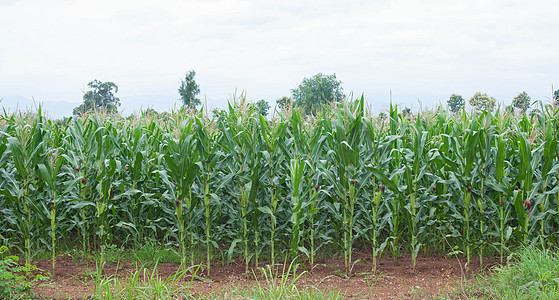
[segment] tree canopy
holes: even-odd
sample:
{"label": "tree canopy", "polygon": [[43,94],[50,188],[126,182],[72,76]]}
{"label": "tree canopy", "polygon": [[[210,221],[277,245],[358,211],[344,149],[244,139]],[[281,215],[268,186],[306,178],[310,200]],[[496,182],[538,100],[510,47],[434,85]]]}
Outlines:
{"label": "tree canopy", "polygon": [[490,97],[486,94],[481,94],[481,92],[477,92],[469,101],[469,104],[476,109],[482,111],[493,111],[495,107],[496,103],[496,99],[492,97]]}
{"label": "tree canopy", "polygon": [[89,90],[84,93],[83,100],[84,102],[73,110],[73,115],[80,115],[95,111],[100,111],[108,113],[117,113],[117,107],[120,106],[120,99],[114,95],[118,92],[118,88],[116,84],[112,82],[102,82],[96,79],[88,83]]}
{"label": "tree canopy", "polygon": [[268,102],[263,99],[261,99],[255,103],[255,107],[256,109],[261,115],[266,116],[268,115],[268,111],[270,108],[270,106]]}
{"label": "tree canopy", "polygon": [[329,75],[324,75],[320,73],[308,78],[304,78],[301,84],[295,89],[291,90],[293,96],[294,102],[296,106],[302,108],[305,114],[316,113],[321,109],[322,105],[330,103],[334,101],[343,99],[345,95],[343,92],[342,82],[337,79],[335,74]]}
{"label": "tree canopy", "polygon": [[178,91],[182,101],[185,106],[190,109],[194,109],[201,104],[201,100],[195,97],[200,93],[199,85],[196,82],[194,78],[196,74],[194,70],[190,70],[185,74],[185,79],[181,81]]}
{"label": "tree canopy", "polygon": [[292,98],[285,96],[276,100],[276,103],[280,111],[284,111],[292,104],[293,100]]}
{"label": "tree canopy", "polygon": [[463,109],[465,102],[464,98],[460,95],[456,94],[452,94],[448,100],[448,105],[451,111],[455,113],[456,113]]}
{"label": "tree canopy", "polygon": [[531,99],[528,94],[524,91],[523,92],[516,96],[513,100],[513,106],[519,109],[523,112],[527,112],[525,111],[529,108]]}

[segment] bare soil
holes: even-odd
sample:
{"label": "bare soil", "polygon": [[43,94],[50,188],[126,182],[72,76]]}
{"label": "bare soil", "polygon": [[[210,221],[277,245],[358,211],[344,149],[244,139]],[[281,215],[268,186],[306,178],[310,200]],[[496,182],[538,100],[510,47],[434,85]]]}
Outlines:
{"label": "bare soil", "polygon": [[[324,259],[317,261],[314,267],[306,265],[307,273],[297,281],[297,288],[316,288],[329,291],[338,290],[348,299],[429,299],[443,295],[454,295],[455,291],[459,290],[471,273],[466,274],[464,268],[465,260],[436,256],[418,257],[415,272],[412,268],[410,255],[398,257],[395,265],[391,257],[385,256],[378,265],[376,274],[371,273],[371,266],[361,261],[373,261],[370,255],[354,253],[354,265],[351,276],[345,277],[338,270],[344,270],[343,259]],[[96,269],[95,264],[90,262],[75,263],[70,256],[59,256],[56,262],[56,273],[53,279],[35,288],[33,293],[44,299],[85,299],[92,295],[94,283],[92,279]],[[212,266],[211,276],[201,269],[197,275],[205,280],[194,279],[190,292],[195,296],[224,295],[229,290],[265,282],[263,274],[257,268],[245,275],[245,265],[241,261],[223,265]],[[123,263],[119,264],[108,264],[105,268],[104,274],[108,276],[116,275],[122,278],[131,272],[139,270],[134,264]],[[172,263],[162,263],[157,266],[158,275],[165,278],[176,273],[180,265]],[[46,272],[51,272],[51,260],[35,260],[34,264]],[[486,268],[495,264],[497,259],[484,259]],[[479,264],[472,262],[471,272],[480,272]],[[191,280],[187,275],[182,281],[186,286]],[[254,274],[259,278],[258,282],[254,279]]]}

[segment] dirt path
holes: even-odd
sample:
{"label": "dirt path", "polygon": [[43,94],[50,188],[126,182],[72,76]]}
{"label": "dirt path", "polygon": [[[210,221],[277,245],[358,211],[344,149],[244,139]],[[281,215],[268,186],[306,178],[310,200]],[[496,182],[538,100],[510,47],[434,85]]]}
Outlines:
{"label": "dirt path", "polygon": [[[463,267],[456,258],[431,257],[418,257],[415,273],[411,269],[411,256],[399,257],[396,266],[390,257],[385,257],[379,265],[376,275],[371,274],[371,267],[361,262],[355,263],[351,277],[343,278],[335,269],[343,269],[343,259],[325,259],[318,261],[314,268],[307,267],[308,273],[301,278],[296,285],[300,288],[311,286],[326,290],[338,290],[349,299],[429,299],[438,295],[445,295],[451,293],[464,282],[464,274]],[[92,277],[95,273],[95,265],[90,263],[74,263],[70,256],[61,256],[57,261],[56,277],[44,286],[35,288],[35,294],[44,298],[77,299],[83,299],[92,294],[93,284]],[[212,267],[211,276],[207,276],[202,269],[200,276],[211,280],[211,283],[195,279],[192,284],[191,294],[202,296],[226,291],[238,286],[246,286],[257,283],[252,275],[244,275],[244,264],[234,262],[227,265]],[[136,266],[125,264],[120,265],[110,264],[105,269],[105,275],[113,275],[124,276],[129,272],[136,272]],[[173,274],[178,270],[178,264],[168,263],[158,264],[158,273],[163,279]],[[38,260],[34,262],[41,270],[50,270],[51,262],[47,260]],[[355,260],[371,260],[370,256],[359,254],[355,254]],[[255,274],[259,277],[260,282],[265,282],[264,277],[259,270],[254,270]],[[473,263],[473,272],[479,271],[478,266]],[[487,259],[489,265],[494,264],[496,260]],[[190,278],[184,278],[184,284],[188,284]]]}

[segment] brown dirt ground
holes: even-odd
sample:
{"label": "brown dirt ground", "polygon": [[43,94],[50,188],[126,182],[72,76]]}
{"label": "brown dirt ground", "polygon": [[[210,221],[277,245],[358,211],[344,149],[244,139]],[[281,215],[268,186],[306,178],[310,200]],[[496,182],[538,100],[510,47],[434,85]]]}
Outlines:
{"label": "brown dirt ground", "polygon": [[[334,268],[343,269],[343,259],[320,259],[312,269],[307,265],[308,273],[299,279],[297,286],[301,288],[312,286],[324,290],[338,290],[349,299],[430,299],[436,296],[450,294],[462,285],[469,276],[464,273],[464,260],[433,256],[418,256],[415,273],[411,268],[411,255],[399,257],[395,265],[392,258],[384,256],[377,268],[377,272],[373,275],[370,266],[358,260],[372,261],[372,256],[364,254],[355,253],[353,257],[354,262],[353,275],[348,278],[342,278]],[[60,256],[57,261],[55,278],[34,289],[35,294],[44,299],[83,299],[89,297],[92,293],[93,283],[91,275],[95,274],[95,263],[75,263],[70,256]],[[203,296],[217,293],[222,295],[228,290],[257,283],[252,275],[246,275],[244,264],[240,262],[233,262],[226,265],[216,265],[212,267],[210,277],[202,269],[198,275],[211,281],[193,280],[191,294],[195,296]],[[120,265],[110,264],[105,267],[105,274],[122,276],[137,270],[136,266],[124,263]],[[157,270],[162,279],[174,274],[180,265],[172,263],[162,263],[157,266]],[[37,260],[33,262],[38,268],[50,272],[52,264],[50,260]],[[494,259],[485,259],[487,266],[495,265],[498,261]],[[265,282],[264,277],[260,271],[256,270],[253,272],[258,276],[261,282]],[[472,272],[479,272],[479,267],[477,263],[472,262]],[[188,284],[190,278],[186,276],[183,280],[184,284]]]}

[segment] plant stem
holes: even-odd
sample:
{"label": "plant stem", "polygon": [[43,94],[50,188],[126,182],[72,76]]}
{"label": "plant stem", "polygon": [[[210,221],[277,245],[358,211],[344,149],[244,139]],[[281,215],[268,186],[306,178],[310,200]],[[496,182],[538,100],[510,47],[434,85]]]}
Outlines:
{"label": "plant stem", "polygon": [[243,186],[241,189],[241,216],[243,224],[243,236],[244,248],[245,268],[245,272],[248,273],[249,269],[248,247],[248,237],[247,216],[247,212],[248,200],[245,192],[245,188]]}
{"label": "plant stem", "polygon": [[[352,256],[353,234],[354,210],[355,204],[355,183],[353,183],[350,187],[350,196],[349,194],[350,201],[349,206],[350,210],[349,221],[349,234],[348,253],[348,267],[351,268],[352,260]],[[351,270],[346,267],[346,272],[349,274]]]}
{"label": "plant stem", "polygon": [[[541,201],[540,207],[541,213],[544,214],[546,210],[547,205],[548,195],[545,195],[542,202]],[[543,237],[544,235],[544,226],[545,218],[542,218],[540,222],[540,237]]]}
{"label": "plant stem", "polygon": [[194,212],[192,193],[191,188],[189,188],[188,194],[187,205],[189,216],[190,224],[189,228],[190,238],[190,243],[189,247],[190,253],[190,265],[193,266],[194,264],[194,236],[193,215],[193,210]]}
{"label": "plant stem", "polygon": [[314,209],[316,205],[316,196],[317,190],[313,190],[310,192],[312,200],[314,196],[314,199],[312,203],[310,208],[311,212],[309,213],[310,233],[310,247],[311,245],[310,253],[311,257],[310,258],[311,265],[314,265],[315,250],[314,245]]}
{"label": "plant stem", "polygon": [[468,270],[470,265],[470,227],[469,210],[471,198],[471,192],[467,191],[465,195],[464,217],[465,219],[466,225],[465,229],[466,233],[466,242],[465,240],[466,246],[466,253],[467,259],[466,270]]}
{"label": "plant stem", "polygon": [[184,269],[186,265],[186,256],[185,235],[185,231],[183,219],[183,211],[182,202],[178,199],[177,198],[175,205],[176,209],[176,213],[179,231],[180,231],[180,236],[181,256],[181,269]]}
{"label": "plant stem", "polygon": [[376,272],[377,264],[377,254],[378,256],[377,249],[377,212],[380,201],[382,196],[382,192],[380,191],[376,193],[373,190],[374,199],[373,197],[372,206],[372,217],[373,233],[372,250],[373,254],[372,273]]}
{"label": "plant stem", "polygon": [[[416,204],[415,195],[411,193],[410,197],[411,213],[411,238],[412,260],[412,269],[415,273],[416,261],[417,253],[415,249],[416,247],[416,235],[415,230],[416,208]],[[414,189],[415,191],[415,186]]]}
{"label": "plant stem", "polygon": [[210,201],[209,188],[209,184],[210,183],[206,182],[205,189],[205,196],[204,200],[205,210],[206,235],[206,239],[207,261],[207,274],[209,277],[211,268],[210,263],[211,250],[210,235]]}
{"label": "plant stem", "polygon": [[272,192],[272,196],[271,203],[272,207],[271,224],[271,232],[270,236],[271,242],[271,258],[272,268],[274,268],[275,264],[275,234],[275,226],[276,228],[275,215],[277,206],[276,191],[273,187]]}
{"label": "plant stem", "polygon": [[343,198],[344,203],[343,216],[343,237],[344,257],[344,265],[346,273],[347,273],[348,269],[348,228],[347,230],[348,224],[348,220],[347,213],[348,207],[347,198],[344,194],[344,200]]}
{"label": "plant stem", "polygon": [[31,261],[31,242],[30,238],[31,230],[31,214],[29,210],[29,208],[26,203],[25,196],[26,195],[28,190],[26,188],[22,198],[25,214],[26,214],[25,219],[26,230],[25,237],[25,256],[26,264],[29,264]]}
{"label": "plant stem", "polygon": [[483,269],[483,250],[484,230],[484,214],[483,203],[484,187],[484,183],[483,170],[482,172],[481,187],[480,192],[480,196],[478,200],[477,200],[479,211],[480,209],[480,233],[481,241],[479,257],[480,257],[480,269]]}
{"label": "plant stem", "polygon": [[55,242],[56,238],[55,234],[56,218],[56,197],[57,199],[56,191],[53,191],[53,207],[51,211],[50,218],[51,216],[51,237],[52,257],[52,273],[54,277],[55,275],[55,259],[56,261],[55,252]]}
{"label": "plant stem", "polygon": [[[501,235],[501,252],[500,250],[501,258],[501,265],[503,262],[503,248],[505,244],[504,228],[505,226],[505,215],[504,204],[501,204],[499,208],[500,224],[501,231],[500,229]],[[499,199],[499,203],[502,203],[503,196],[500,196]]]}

